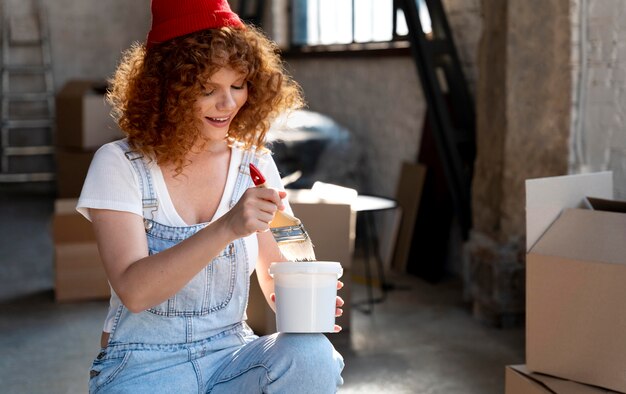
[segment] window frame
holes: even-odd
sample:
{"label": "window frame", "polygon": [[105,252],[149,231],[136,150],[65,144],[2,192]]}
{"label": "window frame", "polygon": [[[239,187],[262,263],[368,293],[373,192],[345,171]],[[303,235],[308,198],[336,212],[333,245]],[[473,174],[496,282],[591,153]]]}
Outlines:
{"label": "window frame", "polygon": [[353,25],[352,34],[352,42],[344,44],[293,44],[293,25],[294,21],[293,14],[293,4],[295,0],[288,0],[288,46],[282,53],[288,57],[334,57],[339,56],[343,57],[360,56],[407,56],[411,54],[410,49],[410,43],[408,35],[398,35],[397,30],[398,10],[401,10],[400,4],[400,0],[392,0],[393,11],[392,30],[392,39],[388,41],[354,42],[354,5],[357,0],[352,0],[353,7],[352,12]]}

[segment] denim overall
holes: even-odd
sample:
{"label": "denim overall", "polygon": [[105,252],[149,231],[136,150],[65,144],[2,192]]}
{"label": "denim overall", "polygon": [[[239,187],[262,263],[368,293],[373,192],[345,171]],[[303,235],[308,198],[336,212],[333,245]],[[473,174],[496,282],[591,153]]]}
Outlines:
{"label": "denim overall", "polygon": [[[182,289],[168,300],[143,312],[133,313],[122,305],[118,306],[107,347],[102,349],[92,364],[89,386],[90,393],[270,393],[318,393],[335,392],[338,385],[343,384],[340,374],[344,361],[322,334],[277,334],[258,338],[245,323],[249,288],[248,259],[243,239],[238,239],[230,244]],[[153,214],[159,208],[150,172],[141,155],[130,150],[126,140],[117,141],[137,173],[141,190],[146,234],[150,254],[158,253],[175,245],[205,227],[207,223],[183,227],[167,226],[154,221]],[[233,207],[245,191],[252,185],[248,167],[251,161],[257,165],[258,157],[253,150],[245,150],[229,205]]]}

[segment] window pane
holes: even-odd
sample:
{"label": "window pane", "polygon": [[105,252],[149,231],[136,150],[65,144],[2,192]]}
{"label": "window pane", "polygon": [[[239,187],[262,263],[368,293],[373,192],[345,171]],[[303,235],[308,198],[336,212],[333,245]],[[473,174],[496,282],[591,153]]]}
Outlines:
{"label": "window pane", "polygon": [[403,10],[398,8],[397,13],[397,17],[396,34],[400,36],[403,36],[408,35],[408,28],[404,14]]}
{"label": "window pane", "polygon": [[[352,0],[319,0],[319,25],[320,34],[318,43],[323,44],[348,43],[352,43]],[[311,4],[313,1],[309,1]]]}
{"label": "window pane", "polygon": [[291,25],[292,23],[291,40],[294,45],[304,45],[309,44],[310,36],[317,37],[317,33],[309,32],[309,25],[313,24],[317,27],[316,18],[310,18],[310,14],[309,7],[311,3],[317,4],[317,1],[297,0],[293,0],[292,4]]}
{"label": "window pane", "polygon": [[424,0],[419,0],[419,17],[423,32],[428,34],[432,32],[432,28],[430,16],[427,6]]}
{"label": "window pane", "polygon": [[371,10],[372,0],[356,0],[355,3],[355,42],[366,42],[371,41],[372,37],[373,16]]}
{"label": "window pane", "polygon": [[372,41],[388,41],[392,39],[393,13],[393,0],[375,0],[372,7],[372,11],[374,18],[374,23],[372,27],[373,34],[372,37]]}
{"label": "window pane", "polygon": [[392,39],[392,30],[393,0],[355,0],[355,42],[388,41]]}
{"label": "window pane", "polygon": [[[291,0],[292,43],[298,45],[315,45],[344,44],[354,42],[381,42],[393,40],[393,0]],[[398,11],[398,24],[396,34],[401,35],[406,35],[408,31],[402,12]],[[423,4],[424,0],[414,0]]]}
{"label": "window pane", "polygon": [[[414,0],[418,2],[418,7],[420,22],[422,26],[422,30],[427,34],[432,32],[432,26],[429,12],[425,0]],[[397,19],[396,34],[400,36],[408,35],[408,26],[402,10],[398,8],[397,13]]]}
{"label": "window pane", "polygon": [[307,35],[306,44],[316,44],[320,42],[320,24],[318,23],[320,15],[319,14],[319,3],[317,0],[313,1],[309,1],[303,0],[306,4],[307,22]]}

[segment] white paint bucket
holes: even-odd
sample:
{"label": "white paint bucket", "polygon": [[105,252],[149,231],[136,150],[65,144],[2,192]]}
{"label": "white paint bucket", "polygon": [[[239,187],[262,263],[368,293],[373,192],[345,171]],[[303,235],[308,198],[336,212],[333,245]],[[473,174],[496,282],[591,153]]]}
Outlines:
{"label": "white paint bucket", "polygon": [[276,299],[276,323],[278,332],[306,333],[321,332],[334,332],[337,286],[338,278],[342,276],[343,271],[339,262],[316,261],[312,262],[285,262],[271,263],[269,273],[274,279]]}

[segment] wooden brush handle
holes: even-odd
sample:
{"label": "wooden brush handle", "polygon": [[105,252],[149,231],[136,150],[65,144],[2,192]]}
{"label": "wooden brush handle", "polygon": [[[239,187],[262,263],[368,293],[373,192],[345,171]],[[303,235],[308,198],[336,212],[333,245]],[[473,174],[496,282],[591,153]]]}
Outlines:
{"label": "wooden brush handle", "polygon": [[[281,211],[277,211],[273,219],[270,223],[270,228],[288,227],[298,225],[302,222],[293,216],[285,212]],[[250,163],[249,165],[250,173],[252,179],[256,187],[262,188],[266,188],[265,178],[254,164]]]}
{"label": "wooden brush handle", "polygon": [[288,227],[293,226],[297,226],[302,222],[297,218],[292,216],[285,212],[281,211],[277,211],[273,219],[269,224],[270,228]]}

